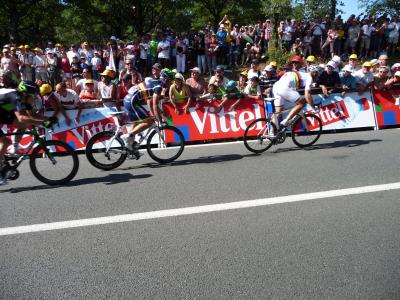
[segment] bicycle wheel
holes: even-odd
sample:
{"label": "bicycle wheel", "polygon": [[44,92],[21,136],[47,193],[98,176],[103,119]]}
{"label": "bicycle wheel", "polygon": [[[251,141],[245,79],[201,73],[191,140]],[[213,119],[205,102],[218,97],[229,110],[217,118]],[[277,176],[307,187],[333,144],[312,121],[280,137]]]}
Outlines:
{"label": "bicycle wheel", "polygon": [[182,153],[184,149],[185,143],[184,137],[180,130],[175,127],[171,126],[165,126],[159,129],[159,133],[157,130],[153,130],[149,135],[147,141],[147,149],[148,153],[152,159],[160,163],[168,163],[173,161],[177,159]]}
{"label": "bicycle wheel", "polygon": [[296,120],[292,127],[292,140],[297,146],[301,148],[313,145],[318,140],[322,133],[322,122],[320,118],[316,115],[312,114],[305,114],[304,117],[301,117]]}
{"label": "bicycle wheel", "polygon": [[95,167],[104,170],[110,170],[116,168],[122,164],[126,160],[128,153],[125,147],[125,143],[123,141],[120,137],[114,137],[115,132],[111,131],[103,131],[105,132],[100,132],[91,137],[86,146],[86,156],[89,162]]}
{"label": "bicycle wheel", "polygon": [[50,185],[60,185],[65,184],[71,180],[77,173],[79,166],[79,160],[77,155],[71,146],[62,141],[56,140],[48,140],[34,148],[30,157],[30,167],[35,177],[44,183]]}
{"label": "bicycle wheel", "polygon": [[246,129],[243,138],[245,147],[250,151],[256,153],[261,153],[265,151],[270,148],[273,144],[273,140],[267,137],[267,135],[277,134],[276,126],[272,123],[270,119],[266,118],[260,118],[251,122]]}

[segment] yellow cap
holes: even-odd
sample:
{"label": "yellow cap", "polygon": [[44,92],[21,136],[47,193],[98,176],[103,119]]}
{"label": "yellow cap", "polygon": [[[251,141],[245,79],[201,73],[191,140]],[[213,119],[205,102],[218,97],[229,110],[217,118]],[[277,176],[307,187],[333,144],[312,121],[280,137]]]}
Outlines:
{"label": "yellow cap", "polygon": [[39,89],[40,93],[40,95],[43,95],[41,96],[48,94],[52,92],[52,89],[50,85],[48,84],[45,84],[41,85]]}
{"label": "yellow cap", "polygon": [[55,47],[61,47],[63,46],[59,43],[57,43],[56,42]]}
{"label": "yellow cap", "polygon": [[94,84],[93,79],[86,79],[85,82],[85,84],[93,84],[93,82]]}
{"label": "yellow cap", "polygon": [[309,56],[308,56],[306,60],[308,62],[312,62],[313,64],[316,60],[315,56],[311,55]]}
{"label": "yellow cap", "polygon": [[357,54],[351,54],[349,58],[350,59],[358,59],[358,58]]}
{"label": "yellow cap", "polygon": [[245,71],[244,71],[240,73],[240,76],[243,76],[247,78],[248,77],[248,73]]}
{"label": "yellow cap", "polygon": [[99,74],[102,76],[106,76],[111,78],[113,75],[112,71],[108,70],[104,70],[103,73]]}
{"label": "yellow cap", "polygon": [[24,48],[24,45],[20,45],[19,47],[18,45],[18,49],[20,49]]}
{"label": "yellow cap", "polygon": [[35,50],[34,51],[42,52],[41,51],[41,49],[37,47],[33,49]]}
{"label": "yellow cap", "polygon": [[15,51],[17,49],[15,47],[11,47],[10,49],[11,51]]}
{"label": "yellow cap", "polygon": [[25,45],[24,48],[26,49],[30,49],[30,46],[29,45]]}
{"label": "yellow cap", "polygon": [[366,62],[364,62],[362,66],[363,67],[372,67],[372,64],[368,61]]}
{"label": "yellow cap", "polygon": [[269,65],[274,66],[272,67],[277,67],[278,65],[276,61],[271,61]]}
{"label": "yellow cap", "polygon": [[83,44],[84,46],[88,46],[90,44],[88,42],[84,42]]}

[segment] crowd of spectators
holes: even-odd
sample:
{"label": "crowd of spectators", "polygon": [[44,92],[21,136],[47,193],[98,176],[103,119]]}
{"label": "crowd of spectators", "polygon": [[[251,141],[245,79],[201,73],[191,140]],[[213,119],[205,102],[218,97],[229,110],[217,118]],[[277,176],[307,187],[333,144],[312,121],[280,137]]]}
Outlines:
{"label": "crowd of spectators", "polygon": [[[28,45],[3,45],[0,68],[2,73],[12,75],[17,80],[35,81],[41,86],[40,92],[47,105],[57,112],[65,114],[59,104],[65,109],[80,108],[75,120],[79,121],[80,109],[84,107],[118,106],[133,85],[140,84],[146,76],[151,76],[167,66],[176,72],[175,81],[169,91],[169,97],[172,103],[189,102],[201,99],[222,99],[226,94],[227,86],[235,86],[234,98],[271,96],[272,85],[287,70],[306,71],[310,64],[320,64],[320,75],[314,86],[321,88],[324,96],[336,91],[345,92],[350,89],[356,89],[361,92],[370,88],[379,89],[387,89],[400,81],[400,62],[389,66],[389,55],[394,58],[398,52],[400,24],[396,15],[390,18],[385,15],[380,17],[369,16],[362,19],[352,15],[345,23],[339,15],[334,21],[327,17],[311,22],[299,22],[295,20],[284,20],[279,23],[277,41],[279,46],[294,54],[288,63],[280,66],[274,61],[267,61],[265,67],[261,70],[259,61],[263,59],[270,44],[272,35],[271,21],[259,22],[253,26],[232,25],[227,15],[222,19],[217,30],[212,30],[211,26],[206,26],[203,30],[184,33],[177,33],[170,30],[144,35],[133,41],[123,41],[113,36],[103,45],[93,45],[88,42],[83,42],[79,45],[66,46],[49,42],[45,47],[32,47]],[[240,73],[238,81],[233,85],[232,73],[226,72],[240,65],[247,70]],[[231,110],[239,103],[235,101]]]}

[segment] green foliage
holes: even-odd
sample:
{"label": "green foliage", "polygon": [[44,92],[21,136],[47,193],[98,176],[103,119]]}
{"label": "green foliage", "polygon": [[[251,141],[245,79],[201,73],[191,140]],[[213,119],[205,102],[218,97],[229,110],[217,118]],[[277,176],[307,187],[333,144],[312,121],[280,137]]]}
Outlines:
{"label": "green foliage", "polygon": [[385,13],[392,16],[395,15],[399,15],[400,13],[400,1],[396,0],[359,0],[359,3],[361,7],[365,8],[368,13],[371,14],[383,14]]}
{"label": "green foliage", "polygon": [[267,56],[269,61],[275,61],[281,66],[287,64],[290,58],[290,53],[287,52],[279,47],[275,47],[271,42],[271,46],[268,49]]}
{"label": "green foliage", "polygon": [[[190,28],[201,29],[207,24],[211,24],[215,30],[223,16],[227,14],[232,23],[245,24],[253,24],[268,17],[276,21],[290,17],[302,18],[326,14],[336,1],[330,0],[306,0],[302,1],[284,0],[204,0],[200,1],[190,0],[155,0],[151,1],[135,0],[3,0],[0,6],[0,40],[2,44],[10,42],[38,45],[42,42],[49,40],[66,43],[77,43],[85,40],[93,42],[101,42],[111,35],[130,40],[141,34],[171,28],[180,32],[188,32]],[[396,4],[396,1],[391,0],[369,1],[364,2],[382,2]]]}

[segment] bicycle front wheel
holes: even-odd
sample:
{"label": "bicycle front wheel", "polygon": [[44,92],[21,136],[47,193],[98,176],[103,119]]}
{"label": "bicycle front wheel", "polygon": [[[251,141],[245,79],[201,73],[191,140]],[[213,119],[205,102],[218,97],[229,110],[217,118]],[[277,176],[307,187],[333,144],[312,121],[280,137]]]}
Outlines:
{"label": "bicycle front wheel", "polygon": [[123,140],[119,137],[115,136],[115,132],[111,131],[104,131],[96,134],[90,138],[86,146],[86,156],[89,162],[95,167],[99,169],[106,170],[111,170],[118,167],[126,160],[128,153],[125,147]]}
{"label": "bicycle front wheel", "polygon": [[154,160],[160,163],[168,163],[173,161],[177,159],[182,153],[184,149],[185,143],[184,137],[180,130],[175,127],[171,126],[166,126],[152,131],[149,135],[147,141],[147,150],[150,157]]}
{"label": "bicycle front wheel", "polygon": [[49,185],[63,185],[73,179],[77,172],[79,167],[79,160],[77,155],[71,146],[62,141],[55,140],[46,141],[34,148],[30,157],[30,167],[35,177],[42,182]]}
{"label": "bicycle front wheel", "polygon": [[297,146],[302,148],[310,146],[317,142],[320,137],[322,133],[322,122],[320,118],[316,115],[312,114],[304,114],[306,115],[299,117],[292,127],[292,140]]}
{"label": "bicycle front wheel", "polygon": [[273,144],[273,134],[277,134],[276,126],[272,123],[270,119],[266,118],[260,118],[251,122],[246,129],[243,138],[245,147],[250,151],[254,153],[261,153],[269,149]]}

